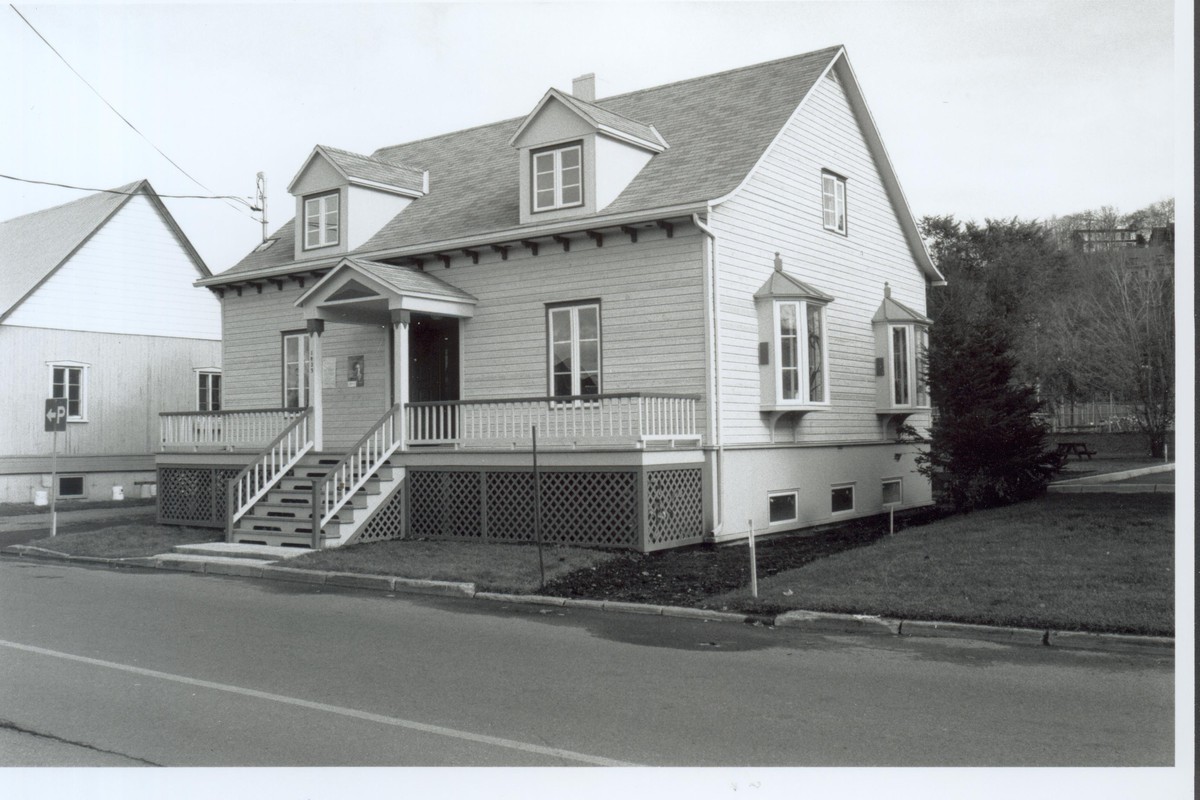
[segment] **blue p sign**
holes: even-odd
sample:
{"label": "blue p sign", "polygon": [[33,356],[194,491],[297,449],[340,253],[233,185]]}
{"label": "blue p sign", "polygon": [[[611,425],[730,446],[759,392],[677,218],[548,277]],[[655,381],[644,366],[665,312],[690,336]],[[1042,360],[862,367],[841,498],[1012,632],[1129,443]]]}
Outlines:
{"label": "blue p sign", "polygon": [[46,400],[45,407],[45,432],[60,431],[66,431],[67,413],[67,400],[60,398],[52,398]]}

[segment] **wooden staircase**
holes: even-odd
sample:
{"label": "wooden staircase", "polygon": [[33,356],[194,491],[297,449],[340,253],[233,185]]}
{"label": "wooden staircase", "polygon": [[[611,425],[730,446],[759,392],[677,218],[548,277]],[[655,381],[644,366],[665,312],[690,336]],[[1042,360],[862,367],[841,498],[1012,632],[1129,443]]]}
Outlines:
{"label": "wooden staircase", "polygon": [[[321,549],[347,544],[378,507],[388,500],[399,490],[404,470],[390,460],[383,462],[324,526],[315,540],[313,536],[313,486],[317,481],[330,475],[330,471],[342,458],[342,454],[308,452],[263,497],[234,524],[231,533],[231,542],[306,548],[312,548],[315,541]],[[354,483],[362,475],[352,475]]]}

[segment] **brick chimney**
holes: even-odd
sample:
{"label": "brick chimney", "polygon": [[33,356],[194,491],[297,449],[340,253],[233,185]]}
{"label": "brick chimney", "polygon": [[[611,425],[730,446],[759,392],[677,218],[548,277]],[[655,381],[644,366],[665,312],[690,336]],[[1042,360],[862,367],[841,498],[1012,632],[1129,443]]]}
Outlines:
{"label": "brick chimney", "polygon": [[588,102],[595,102],[595,73],[589,73],[578,77],[573,80],[572,95],[578,99]]}

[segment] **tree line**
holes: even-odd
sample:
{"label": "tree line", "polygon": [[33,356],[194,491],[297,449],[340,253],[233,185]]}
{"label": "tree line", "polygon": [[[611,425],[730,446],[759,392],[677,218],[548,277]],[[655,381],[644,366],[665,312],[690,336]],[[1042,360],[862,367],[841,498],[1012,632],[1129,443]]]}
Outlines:
{"label": "tree line", "polygon": [[[1108,395],[1132,404],[1152,455],[1160,457],[1174,417],[1174,246],[1149,246],[1149,231],[1173,221],[1172,199],[1124,215],[1109,207],[1042,221],[1014,219],[961,223],[952,216],[924,217],[920,226],[927,245],[948,285],[929,289],[928,304],[933,324],[926,367],[936,415],[921,470],[938,475],[950,501],[961,509],[1021,499],[1041,491],[1058,466],[1057,454],[1047,444],[1042,413],[1060,404]],[[1108,240],[1095,245],[1079,232],[1117,231],[1134,246],[1125,247]]]}

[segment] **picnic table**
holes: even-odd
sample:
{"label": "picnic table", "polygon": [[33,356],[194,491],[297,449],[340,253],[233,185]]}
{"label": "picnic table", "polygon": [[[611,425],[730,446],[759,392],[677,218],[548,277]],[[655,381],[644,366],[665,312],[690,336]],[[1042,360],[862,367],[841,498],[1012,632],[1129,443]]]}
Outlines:
{"label": "picnic table", "polygon": [[1096,451],[1089,449],[1085,442],[1079,441],[1073,442],[1062,442],[1058,443],[1057,448],[1058,452],[1068,457],[1074,454],[1080,461],[1085,456],[1090,460],[1092,456],[1096,454]]}

